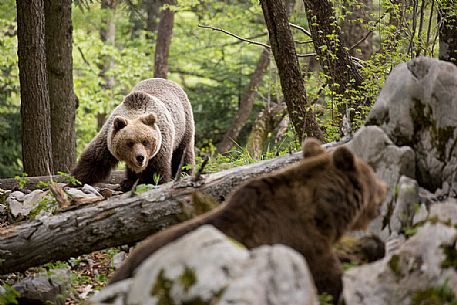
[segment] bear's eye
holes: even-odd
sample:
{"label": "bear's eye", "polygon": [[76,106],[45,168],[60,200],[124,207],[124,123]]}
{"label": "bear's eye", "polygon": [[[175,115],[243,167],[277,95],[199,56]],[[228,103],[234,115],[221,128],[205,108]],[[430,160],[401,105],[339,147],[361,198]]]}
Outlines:
{"label": "bear's eye", "polygon": [[129,141],[128,143],[127,141],[127,145],[130,149],[131,148],[134,146],[134,142],[133,141]]}
{"label": "bear's eye", "polygon": [[143,140],[142,143],[143,146],[149,146],[149,141],[147,140]]}

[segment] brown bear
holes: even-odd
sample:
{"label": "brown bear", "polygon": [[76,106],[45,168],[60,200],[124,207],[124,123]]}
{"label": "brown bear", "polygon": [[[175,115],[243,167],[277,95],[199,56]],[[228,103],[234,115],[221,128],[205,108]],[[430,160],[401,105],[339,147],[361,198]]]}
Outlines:
{"label": "brown bear", "polygon": [[107,178],[111,170],[121,161],[125,161],[126,165],[127,178],[121,185],[124,190],[130,189],[138,178],[140,183],[148,183],[153,182],[154,174],[160,175],[160,182],[170,181],[177,172],[181,164],[189,164],[194,167],[194,123],[191,105],[184,91],[175,83],[165,79],[153,78],[141,81],[115,110],[111,114],[95,138],[89,143],[72,172],[73,176],[83,183],[89,184],[99,182]]}
{"label": "brown bear", "polygon": [[298,251],[306,258],[319,293],[327,293],[333,296],[335,304],[339,298],[342,290],[342,273],[338,259],[331,246],[349,229],[364,229],[379,213],[379,209],[386,195],[386,185],[376,178],[371,168],[349,151],[345,146],[341,146],[330,152],[325,152],[317,140],[307,139],[303,146],[303,160],[285,169],[248,181],[231,194],[226,203],[219,206],[212,211],[153,235],[140,244],[131,254],[121,268],[115,274],[109,282],[113,283],[132,276],[138,265],[158,249],[200,226],[207,224],[211,224],[232,238],[251,248],[266,244],[284,244]]}

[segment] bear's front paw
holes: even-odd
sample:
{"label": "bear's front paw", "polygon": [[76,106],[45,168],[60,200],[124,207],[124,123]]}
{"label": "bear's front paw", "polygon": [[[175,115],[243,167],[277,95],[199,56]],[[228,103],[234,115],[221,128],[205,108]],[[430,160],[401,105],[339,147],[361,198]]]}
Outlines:
{"label": "bear's front paw", "polygon": [[120,185],[122,191],[125,192],[130,191],[135,183],[136,182],[129,179],[126,179],[122,181]]}

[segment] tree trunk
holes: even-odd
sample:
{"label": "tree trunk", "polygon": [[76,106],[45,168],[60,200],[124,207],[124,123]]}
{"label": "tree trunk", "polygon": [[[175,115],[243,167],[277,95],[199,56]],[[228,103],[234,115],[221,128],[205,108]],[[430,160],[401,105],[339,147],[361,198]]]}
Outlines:
{"label": "tree trunk", "polygon": [[[100,29],[100,36],[101,40],[104,44],[109,45],[113,47],[115,46],[115,35],[116,31],[115,18],[115,12],[117,4],[116,0],[101,0],[101,8],[103,12],[102,22],[102,26]],[[106,92],[109,92],[109,96],[113,98],[111,91],[114,85],[115,80],[113,76],[109,76],[108,72],[114,65],[114,60],[111,56],[107,55],[103,55],[101,58],[100,70],[99,74],[100,84],[101,88]],[[98,129],[100,130],[106,120],[106,111],[102,111],[97,114],[97,121]]]}
{"label": "tree trunk", "polygon": [[143,5],[147,13],[146,27],[146,31],[153,33],[157,31],[158,21],[157,23],[160,12],[160,8],[162,4],[162,1],[156,0],[143,0]]}
{"label": "tree trunk", "polygon": [[20,81],[21,103],[22,145],[22,155],[24,170],[28,174],[33,176],[46,175],[49,171],[53,172],[52,155],[50,106],[48,93],[44,33],[44,0],[17,0],[18,53],[18,60]]}
{"label": "tree trunk", "polygon": [[[159,78],[167,78],[168,70],[168,61],[170,45],[171,45],[173,25],[174,21],[174,16],[175,12],[171,10],[167,7],[160,12],[160,21],[158,26],[158,30],[155,54],[154,77]],[[174,4],[174,0],[165,0],[163,4],[170,5]]]}
{"label": "tree trunk", "polygon": [[344,8],[347,13],[345,19],[342,24],[342,32],[343,44],[349,48],[357,44],[361,40],[362,40],[357,46],[349,50],[350,55],[367,61],[371,56],[373,52],[373,43],[372,34],[369,34],[369,30],[366,26],[371,20],[370,14],[373,12],[373,0],[359,0],[355,2],[346,1]]}
{"label": "tree trunk", "polygon": [[265,20],[269,33],[269,39],[278,70],[281,85],[284,97],[288,110],[290,118],[292,122],[299,141],[301,141],[304,137],[309,136],[315,137],[323,141],[324,140],[322,132],[317,123],[316,118],[307,100],[304,82],[302,77],[292,34],[290,30],[285,6],[282,0],[260,0]]}
{"label": "tree trunk", "polygon": [[76,137],[74,124],[75,120],[77,101],[73,90],[72,59],[72,41],[71,0],[45,0],[45,33],[46,55],[49,96],[51,115],[51,137],[53,157],[53,167],[54,171],[61,171],[68,172],[75,162],[76,156]]}
{"label": "tree trunk", "polygon": [[251,157],[257,160],[262,154],[265,142],[268,138],[268,136],[283,121],[286,115],[287,108],[284,102],[279,102],[268,105],[259,113],[255,121],[252,129],[250,134],[249,134],[246,147]]}
{"label": "tree trunk", "polygon": [[341,41],[341,32],[337,22],[335,13],[331,3],[327,0],[304,0],[305,8],[311,34],[315,50],[318,56],[324,72],[329,78],[330,88],[334,92],[334,96],[340,116],[338,121],[340,125],[342,116],[346,114],[346,109],[354,107],[360,112],[363,105],[355,98],[356,105],[343,105],[338,101],[342,98],[350,99],[347,92],[354,94],[351,89],[357,89],[363,81],[362,77]]}
{"label": "tree trunk", "polygon": [[217,151],[220,153],[224,153],[231,149],[233,143],[237,138],[241,130],[246,123],[252,110],[255,98],[256,91],[262,80],[265,71],[269,63],[270,53],[268,49],[264,48],[261,54],[259,59],[255,70],[251,76],[250,81],[245,90],[242,97],[240,104],[239,109],[231,125],[225,134],[221,142],[217,147]]}
{"label": "tree trunk", "polygon": [[439,59],[451,62],[457,65],[457,0],[446,0],[441,3],[440,8],[440,18],[442,22],[439,31]]}

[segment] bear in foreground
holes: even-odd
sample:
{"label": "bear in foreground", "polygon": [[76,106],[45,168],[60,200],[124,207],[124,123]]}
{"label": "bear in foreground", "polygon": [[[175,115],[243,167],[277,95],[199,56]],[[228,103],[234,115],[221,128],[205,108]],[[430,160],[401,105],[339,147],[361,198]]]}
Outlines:
{"label": "bear in foreground", "polygon": [[91,184],[102,181],[108,177],[112,169],[121,161],[126,161],[126,179],[121,186],[124,190],[130,189],[138,178],[140,183],[153,183],[154,174],[160,175],[160,182],[169,182],[177,172],[181,163],[194,166],[194,123],[191,105],[184,91],[176,83],[163,79],[154,78],[141,81],[115,110],[111,114],[97,135],[89,144],[82,154],[76,166],[72,171],[72,175],[83,183]]}
{"label": "bear in foreground", "polygon": [[332,249],[332,245],[349,229],[358,230],[365,229],[372,220],[379,215],[379,209],[386,195],[386,185],[376,178],[371,168],[349,151],[345,146],[341,146],[330,152],[325,151],[316,139],[307,139],[303,146],[303,161],[282,170],[248,181],[231,194],[226,203],[219,206],[212,211],[153,235],[141,243],[131,254],[120,269],[115,274],[109,282],[113,283],[133,276],[134,271],[146,258],[160,248],[204,224],[211,224],[227,235],[243,244],[248,248],[254,248],[266,244],[284,244],[296,250],[305,257],[319,292],[331,294],[335,303],[339,300],[342,289],[342,273],[339,261]]}

